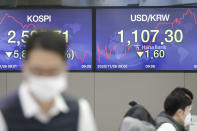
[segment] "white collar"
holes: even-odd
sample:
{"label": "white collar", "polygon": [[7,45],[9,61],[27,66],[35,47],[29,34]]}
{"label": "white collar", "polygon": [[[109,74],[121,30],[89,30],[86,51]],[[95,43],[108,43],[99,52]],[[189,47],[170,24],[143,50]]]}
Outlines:
{"label": "white collar", "polygon": [[23,82],[20,87],[19,90],[19,98],[24,115],[27,118],[35,117],[36,118],[40,121],[45,123],[47,122],[53,117],[57,115],[61,112],[65,113],[69,112],[69,108],[64,99],[61,95],[55,97],[54,101],[54,105],[52,107],[49,111],[47,116],[44,114],[40,108],[40,107],[35,100],[31,95],[28,88],[27,84],[24,82]]}

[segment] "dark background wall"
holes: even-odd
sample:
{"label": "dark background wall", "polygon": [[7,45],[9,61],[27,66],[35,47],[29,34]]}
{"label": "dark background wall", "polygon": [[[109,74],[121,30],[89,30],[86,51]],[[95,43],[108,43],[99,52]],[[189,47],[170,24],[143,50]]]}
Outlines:
{"label": "dark background wall", "polygon": [[29,5],[56,5],[73,6],[119,6],[134,5],[138,4],[142,6],[147,6],[160,5],[176,5],[192,3],[197,3],[197,0],[1,0],[0,3],[0,5],[7,5],[11,6],[22,5],[20,6]]}

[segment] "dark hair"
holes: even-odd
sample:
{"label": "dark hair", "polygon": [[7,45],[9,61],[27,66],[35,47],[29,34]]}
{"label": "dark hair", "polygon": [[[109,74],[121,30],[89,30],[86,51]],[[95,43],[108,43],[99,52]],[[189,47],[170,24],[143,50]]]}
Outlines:
{"label": "dark hair", "polygon": [[138,120],[147,122],[153,125],[155,125],[155,122],[153,118],[147,109],[143,106],[139,104],[135,101],[131,101],[130,103],[129,101],[129,104],[132,108],[129,109],[125,115],[124,118],[127,117],[132,117],[138,119]]}
{"label": "dark hair", "polygon": [[57,53],[65,60],[66,45],[65,41],[62,36],[57,33],[56,33],[52,31],[46,30],[48,31],[44,30],[46,31],[39,31],[35,33],[28,38],[27,37],[25,51],[26,49],[26,55],[25,59],[27,60],[29,55],[32,50],[37,49],[42,49],[55,52],[56,53]]}
{"label": "dark hair", "polygon": [[178,87],[174,89],[171,93],[172,94],[177,94],[178,93],[179,95],[180,92],[184,92],[186,96],[188,95],[192,101],[194,97],[192,92],[188,89],[183,87]]}
{"label": "dark hair", "polygon": [[186,96],[184,92],[180,92],[178,93],[174,93],[174,94],[172,93],[167,97],[164,103],[164,107],[165,111],[168,115],[173,116],[176,112],[178,109],[182,109],[184,111],[186,107],[192,104],[192,101]]}

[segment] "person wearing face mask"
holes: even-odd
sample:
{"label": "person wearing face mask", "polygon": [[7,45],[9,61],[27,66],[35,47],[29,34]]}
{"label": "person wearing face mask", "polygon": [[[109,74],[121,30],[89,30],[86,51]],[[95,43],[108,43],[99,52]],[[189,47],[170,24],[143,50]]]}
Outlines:
{"label": "person wearing face mask", "polygon": [[[160,113],[157,117],[156,120],[156,125],[157,131],[187,131],[187,127],[191,124],[191,115],[192,101],[185,92],[178,89],[174,89],[178,91],[177,92],[175,91],[171,92],[166,99],[164,103],[164,107],[165,111]],[[193,99],[193,96],[192,97]]]}
{"label": "person wearing face mask", "polygon": [[24,79],[20,86],[18,90],[12,94],[10,94],[5,98],[0,101],[0,131],[96,131],[96,128],[92,112],[89,105],[87,101],[83,99],[76,99],[72,97],[65,93],[68,87],[67,74],[65,71],[66,66],[65,63],[65,58],[66,44],[64,39],[59,35],[51,31],[38,31],[38,33],[35,33],[27,39],[26,46],[26,57],[24,61],[24,68],[23,72],[24,76]]}

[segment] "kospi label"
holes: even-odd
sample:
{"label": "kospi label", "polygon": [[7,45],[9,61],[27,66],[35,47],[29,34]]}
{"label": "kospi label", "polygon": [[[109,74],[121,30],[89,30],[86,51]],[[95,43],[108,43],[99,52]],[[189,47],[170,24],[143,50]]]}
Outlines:
{"label": "kospi label", "polygon": [[41,22],[39,23],[46,22],[51,22],[52,18],[51,15],[27,15],[27,22],[32,22],[36,23]]}

